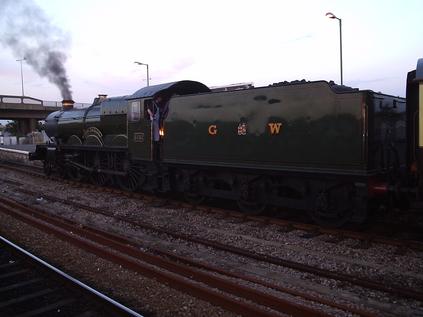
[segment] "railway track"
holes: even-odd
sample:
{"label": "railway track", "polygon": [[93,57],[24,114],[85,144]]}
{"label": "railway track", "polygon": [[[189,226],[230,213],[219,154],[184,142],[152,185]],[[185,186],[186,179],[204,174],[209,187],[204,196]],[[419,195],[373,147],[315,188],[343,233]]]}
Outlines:
{"label": "railway track", "polygon": [[40,316],[72,316],[111,317],[115,316],[130,317],[143,317],[137,313],[97,291],[33,255],[0,235],[0,315],[9,317]]}
{"label": "railway track", "polygon": [[[406,238],[395,238],[389,237],[389,234],[379,234],[372,232],[351,230],[339,228],[327,228],[312,224],[288,220],[265,216],[254,216],[248,215],[232,210],[213,207],[206,205],[194,205],[183,202],[179,200],[167,197],[163,198],[146,193],[136,193],[123,191],[112,187],[100,187],[95,185],[64,179],[57,177],[44,175],[41,168],[9,162],[2,162],[0,167],[7,167],[19,172],[23,172],[32,176],[48,179],[68,184],[79,188],[83,187],[100,192],[108,192],[126,197],[139,199],[144,202],[148,202],[154,206],[170,206],[174,208],[182,208],[211,214],[226,218],[232,218],[239,222],[255,222],[260,225],[264,226],[269,225],[275,225],[279,226],[281,231],[285,231],[299,230],[304,231],[303,238],[312,238],[323,234],[332,236],[331,241],[336,243],[345,239],[353,239],[357,240],[357,248],[368,248],[374,244],[380,244],[397,247],[398,253],[404,254],[409,250],[423,251],[423,241]],[[53,201],[57,198],[43,194]]]}
{"label": "railway track", "polygon": [[315,309],[288,301],[220,277],[200,269],[181,264],[175,261],[167,260],[163,257],[142,251],[134,245],[130,245],[128,241],[121,237],[112,235],[89,227],[83,227],[79,224],[54,218],[36,209],[29,207],[0,196],[0,210],[5,213],[40,229],[105,259],[165,283],[177,289],[244,316],[274,316],[275,312],[286,313],[296,316],[326,316],[326,314]]}
{"label": "railway track", "polygon": [[[328,271],[314,267],[261,254],[257,254],[248,250],[238,248],[199,238],[192,237],[188,235],[177,234],[167,230],[155,228],[138,222],[132,222],[130,223],[146,230],[153,231],[171,236],[176,239],[180,239],[214,248],[218,250],[228,252],[259,261],[281,266],[322,277],[349,283],[363,287],[371,290],[375,290],[393,294],[397,296],[423,301],[423,293],[410,289],[406,289],[397,285],[392,285],[388,286],[382,283],[357,276]],[[375,316],[374,312],[353,308],[347,305],[339,304],[333,301],[314,296],[287,288],[281,287],[244,274],[230,272],[209,264],[191,259],[187,257],[180,256],[162,249],[148,247],[150,254],[138,254],[138,258],[150,258],[152,254],[160,256],[177,263],[182,263],[190,267],[256,284],[273,290],[295,296],[299,296],[305,300],[314,302],[362,316]],[[116,248],[121,252],[132,255],[137,251],[146,248],[124,237],[112,235],[97,229],[83,225],[84,234],[89,231],[89,237],[99,235],[103,237],[102,243],[110,247]],[[36,212],[42,218],[51,216],[37,208],[26,206],[1,198],[0,201],[3,205],[8,204],[12,206],[20,206],[19,209],[23,208],[28,213],[32,213]],[[99,209],[78,203],[73,204],[78,208],[82,208],[92,212],[99,213],[123,221],[128,221],[125,219],[121,219]],[[260,303],[265,303],[270,301],[270,307],[278,307],[277,299],[273,298],[270,300],[253,292],[252,298],[259,298]],[[79,232],[82,224],[73,224],[73,228],[68,227],[67,231]],[[192,272],[185,271],[182,276],[189,277],[197,276]],[[204,282],[209,277],[199,276],[199,282]],[[73,203],[65,200],[55,199],[63,203],[71,204]],[[161,268],[168,269],[169,263],[165,263]],[[214,287],[221,282],[211,282]],[[27,190],[22,190],[28,194],[33,194]],[[313,316],[318,316],[318,312],[313,312]],[[245,314],[245,312],[235,311],[233,312]],[[218,306],[220,302],[212,302]],[[282,312],[294,313],[290,310],[286,311]],[[154,264],[156,260],[150,259]],[[231,285],[230,289],[237,286]],[[49,201],[50,197],[44,197]],[[227,305],[222,307],[228,309]],[[54,222],[59,221],[55,218]],[[246,299],[251,300],[248,296]]]}
{"label": "railway track", "polygon": [[[290,268],[318,276],[322,276],[340,281],[362,286],[371,290],[376,290],[381,291],[402,297],[415,299],[419,301],[423,301],[423,294],[413,289],[407,289],[397,285],[388,286],[371,280],[361,279],[356,276],[348,276],[344,274],[335,274],[322,270],[277,258],[251,252],[238,248],[232,246],[224,245],[204,239],[196,238],[189,235],[180,234],[161,228],[156,228],[141,221],[130,221],[125,217],[118,217],[107,211],[95,207],[91,207],[75,201],[57,198],[57,197],[26,189],[19,187],[23,184],[18,181],[3,179],[3,182],[16,186],[16,190],[24,194],[34,197],[38,197],[42,196],[46,201],[62,203],[70,206],[106,216],[121,221],[129,223],[139,228],[170,236],[176,239],[183,240],[214,248],[217,250],[228,252],[259,261]],[[199,261],[195,261],[191,258],[179,256],[158,248],[153,249],[149,247],[150,252],[178,263],[183,263],[192,267],[235,279],[246,281],[280,292],[303,298],[303,299],[352,313],[357,315],[366,316],[375,316],[375,312],[352,308],[347,305],[338,304],[329,300],[296,291],[291,289],[278,286],[247,275],[225,271],[218,267],[205,263]],[[123,195],[131,197],[141,198],[145,201],[145,196],[138,194],[124,192],[110,188],[98,188],[94,186],[86,184],[82,184],[83,187],[91,188],[96,191],[107,191],[117,195]],[[138,245],[126,237],[120,237],[109,235],[105,239],[114,240],[137,249],[142,248],[142,246]],[[244,217],[237,218],[233,213],[222,212],[218,211],[211,211],[211,212],[220,214],[224,217],[233,217],[241,222],[246,221]],[[163,204],[163,200],[151,196],[147,198],[152,205]],[[252,217],[264,226],[268,224],[267,220],[259,217]],[[193,207],[177,201],[171,203],[183,208]],[[95,233],[106,234],[95,228],[89,228],[90,231]],[[81,184],[68,181],[65,181],[80,188]],[[121,251],[126,254],[128,251]],[[192,272],[187,275],[192,276]],[[384,315],[383,311],[380,315]]]}
{"label": "railway track", "polygon": [[[204,246],[213,248],[217,250],[227,252],[258,261],[285,267],[303,272],[317,275],[321,277],[327,278],[349,283],[370,289],[389,293],[406,298],[411,298],[416,300],[423,301],[423,293],[396,285],[387,286],[382,283],[365,278],[333,271],[329,271],[312,266],[271,256],[264,254],[260,254],[241,248],[224,244],[199,237],[192,236],[187,234],[178,233],[168,229],[158,228],[149,224],[139,220],[133,221],[129,220],[125,217],[113,215],[110,211],[106,211],[100,208],[88,206],[78,202],[62,199],[47,195],[42,196],[49,201],[62,203],[97,214],[112,218],[117,221],[126,222],[138,228],[152,232],[169,236],[175,239],[182,240],[193,243],[200,244]],[[183,262],[190,262],[186,259],[178,258],[177,256],[161,250],[153,250],[157,253],[165,254]],[[37,193],[26,189],[20,189],[21,192],[38,197]],[[126,243],[131,244],[129,240],[125,239]]]}

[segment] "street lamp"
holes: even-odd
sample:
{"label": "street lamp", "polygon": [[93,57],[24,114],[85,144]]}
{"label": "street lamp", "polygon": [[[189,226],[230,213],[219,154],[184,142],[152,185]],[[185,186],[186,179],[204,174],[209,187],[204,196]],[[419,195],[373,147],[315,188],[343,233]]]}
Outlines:
{"label": "street lamp", "polygon": [[340,61],[341,79],[341,85],[343,85],[343,67],[342,50],[342,20],[334,15],[333,13],[329,12],[325,15],[331,19],[336,19],[339,21],[340,37]]}
{"label": "street lamp", "polygon": [[147,88],[149,85],[149,65],[147,64],[135,61],[134,63],[140,65],[145,65],[147,69]]}
{"label": "street lamp", "polygon": [[22,59],[15,60],[21,63],[20,64],[21,78],[22,97],[23,95],[24,97],[24,89],[23,74],[22,62],[25,60],[26,60],[24,56]]}

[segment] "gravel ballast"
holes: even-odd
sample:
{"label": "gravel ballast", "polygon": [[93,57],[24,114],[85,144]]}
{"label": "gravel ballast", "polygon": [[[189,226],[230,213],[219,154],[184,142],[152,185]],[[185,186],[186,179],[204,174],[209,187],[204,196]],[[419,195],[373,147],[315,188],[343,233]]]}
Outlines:
{"label": "gravel ballast", "polygon": [[[346,239],[338,243],[327,242],[331,237],[325,234],[311,239],[300,238],[305,233],[298,230],[284,232],[276,225],[259,226],[252,222],[241,223],[199,211],[179,208],[155,207],[143,201],[108,193],[102,193],[25,175],[21,173],[3,170],[1,178],[24,183],[22,187],[50,195],[72,200],[109,211],[111,215],[116,215],[166,229],[176,233],[182,233],[254,251],[259,253],[335,271],[361,276],[417,290],[423,289],[423,253],[411,250],[402,255],[398,254],[396,248],[378,244],[366,249],[356,249],[357,240]],[[138,228],[127,223],[55,202],[50,202],[42,197],[30,198],[16,190],[14,186],[5,182],[3,186],[3,194],[26,203],[34,203],[45,210],[81,223],[126,236],[148,248],[158,247],[175,253],[237,272],[251,275],[272,283],[298,290],[306,290],[311,294],[360,308],[382,312],[388,316],[406,316],[421,313],[422,302],[401,298],[328,279],[324,279],[308,274],[223,252]],[[232,316],[222,309],[173,290],[168,287],[118,267],[59,241],[61,245],[49,248],[53,243],[48,236],[0,213],[1,231],[16,241],[20,240],[43,256],[59,261],[58,265],[86,278],[136,308],[153,315],[165,316]],[[338,316],[341,312],[324,307],[330,315]],[[89,276],[93,265],[97,269],[98,275]],[[124,291],[125,285],[135,287],[130,291]]]}

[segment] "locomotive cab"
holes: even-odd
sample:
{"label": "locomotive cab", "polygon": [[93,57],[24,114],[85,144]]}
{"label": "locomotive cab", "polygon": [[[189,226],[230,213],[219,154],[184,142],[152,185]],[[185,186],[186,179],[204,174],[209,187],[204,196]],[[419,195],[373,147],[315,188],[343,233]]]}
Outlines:
{"label": "locomotive cab", "polygon": [[[157,161],[161,159],[162,149],[162,140],[164,137],[164,122],[166,118],[166,111],[163,109],[156,109],[157,106],[164,108],[168,107],[172,96],[194,94],[211,91],[206,86],[201,83],[193,81],[181,81],[145,87],[135,92],[132,96],[128,97],[128,147],[132,160]],[[160,97],[161,100],[154,102],[155,97]],[[157,139],[157,132],[159,136]]]}

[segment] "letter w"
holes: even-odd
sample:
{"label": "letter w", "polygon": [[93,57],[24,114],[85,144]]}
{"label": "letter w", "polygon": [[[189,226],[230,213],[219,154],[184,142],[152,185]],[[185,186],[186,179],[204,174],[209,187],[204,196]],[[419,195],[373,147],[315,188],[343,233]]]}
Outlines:
{"label": "letter w", "polygon": [[270,133],[273,135],[275,134],[279,134],[281,125],[283,124],[281,123],[268,123],[269,129],[270,129]]}

